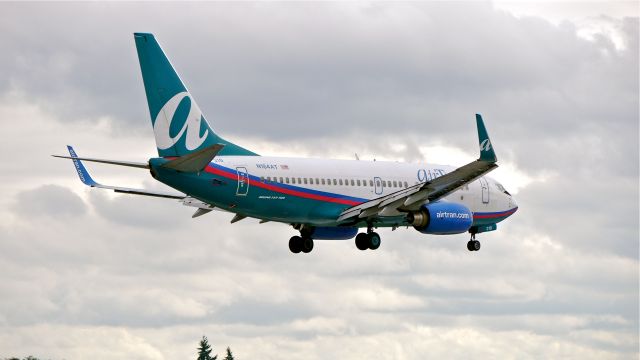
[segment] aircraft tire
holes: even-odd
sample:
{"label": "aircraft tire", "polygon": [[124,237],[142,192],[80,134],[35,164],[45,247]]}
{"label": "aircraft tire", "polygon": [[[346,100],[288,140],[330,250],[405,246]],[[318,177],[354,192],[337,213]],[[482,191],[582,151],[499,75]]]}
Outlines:
{"label": "aircraft tire", "polygon": [[294,236],[290,238],[289,243],[289,248],[292,253],[300,253],[302,250],[302,238],[299,236]]}
{"label": "aircraft tire", "polygon": [[357,248],[362,251],[369,249],[369,243],[368,234],[364,233],[358,233],[355,239],[355,243]]}
{"label": "aircraft tire", "polygon": [[304,253],[309,253],[313,250],[314,244],[314,243],[313,239],[309,238],[302,238],[301,241],[301,251]]}
{"label": "aircraft tire", "polygon": [[368,248],[372,250],[375,250],[379,248],[381,244],[381,239],[379,235],[375,232],[370,232],[372,233],[367,234],[368,242]]}
{"label": "aircraft tire", "polygon": [[474,240],[473,243],[473,247],[474,251],[479,251],[481,247],[481,243],[477,240]]}
{"label": "aircraft tire", "polygon": [[475,240],[470,240],[467,244],[467,249],[470,251],[476,251],[480,250],[481,245],[479,241]]}

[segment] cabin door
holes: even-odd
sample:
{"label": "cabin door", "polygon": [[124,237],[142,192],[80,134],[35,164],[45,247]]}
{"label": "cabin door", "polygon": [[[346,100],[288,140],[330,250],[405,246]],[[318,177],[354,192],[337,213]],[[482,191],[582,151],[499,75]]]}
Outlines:
{"label": "cabin door", "polygon": [[479,179],[481,180],[480,181],[482,193],[482,203],[484,204],[488,204],[490,200],[490,196],[489,187],[487,180],[483,177]]}
{"label": "cabin door", "polygon": [[236,195],[239,196],[245,196],[248,194],[249,186],[249,175],[247,169],[244,167],[236,167],[238,180]]}

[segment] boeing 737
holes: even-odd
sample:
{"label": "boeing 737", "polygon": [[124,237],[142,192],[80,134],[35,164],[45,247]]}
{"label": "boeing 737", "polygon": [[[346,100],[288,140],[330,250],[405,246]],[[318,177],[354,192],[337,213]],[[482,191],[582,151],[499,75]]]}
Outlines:
{"label": "boeing 737", "polygon": [[[411,227],[423,234],[444,235],[470,233],[467,250],[474,251],[481,249],[476,234],[496,230],[498,223],[515,213],[518,208],[513,197],[500,183],[484,175],[497,167],[497,159],[481,115],[476,115],[479,149],[479,159],[457,168],[443,165],[375,161],[316,159],[263,156],[220,137],[212,128],[152,34],[135,32],[134,37],[150,114],[158,155],[145,162],[136,162],[78,157],[72,147],[68,145],[69,156],[53,156],[71,159],[82,182],[90,187],[108,189],[123,193],[177,199],[185,205],[196,208],[192,218],[217,210],[233,213],[232,224],[249,217],[259,219],[260,223],[275,222],[291,225],[297,233],[289,239],[289,250],[294,253],[310,253],[314,246],[314,240],[346,240],[355,238],[355,246],[361,250],[376,250],[381,244],[381,238],[374,230],[378,228]],[[153,178],[173,188],[173,193],[104,185],[95,181],[86,170],[83,161],[147,169]]]}

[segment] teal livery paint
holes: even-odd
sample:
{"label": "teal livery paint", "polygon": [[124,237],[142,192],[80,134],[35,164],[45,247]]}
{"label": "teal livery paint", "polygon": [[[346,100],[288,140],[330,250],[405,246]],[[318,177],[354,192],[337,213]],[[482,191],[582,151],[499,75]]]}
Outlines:
{"label": "teal livery paint", "polygon": [[134,36],[150,114],[154,130],[159,155],[163,157],[168,156],[181,156],[196,150],[216,144],[225,144],[224,148],[220,151],[219,155],[240,155],[249,156],[257,154],[220,137],[215,133],[203,115],[195,101],[171,64],[153,35],[145,33],[135,33]]}

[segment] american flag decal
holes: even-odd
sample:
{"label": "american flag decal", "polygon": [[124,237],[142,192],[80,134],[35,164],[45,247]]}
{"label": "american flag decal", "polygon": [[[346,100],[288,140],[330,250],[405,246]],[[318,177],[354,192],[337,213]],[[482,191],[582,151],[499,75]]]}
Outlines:
{"label": "american flag decal", "polygon": [[289,170],[289,169],[288,165],[280,165],[282,170]]}

